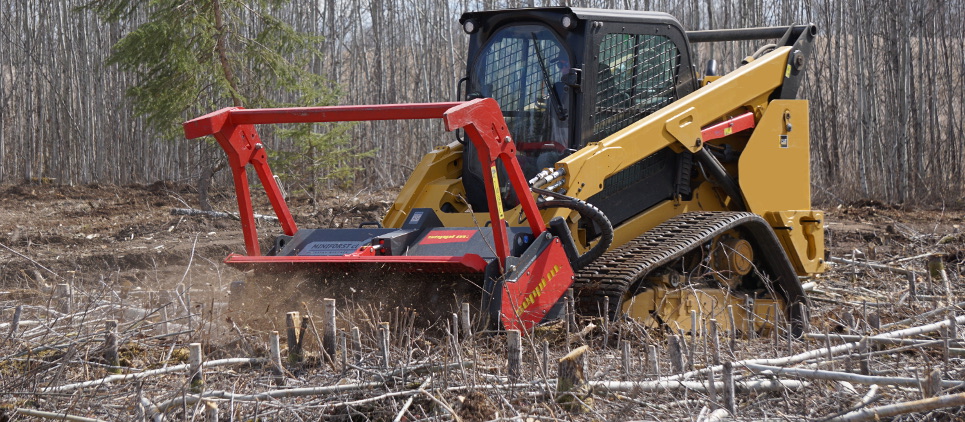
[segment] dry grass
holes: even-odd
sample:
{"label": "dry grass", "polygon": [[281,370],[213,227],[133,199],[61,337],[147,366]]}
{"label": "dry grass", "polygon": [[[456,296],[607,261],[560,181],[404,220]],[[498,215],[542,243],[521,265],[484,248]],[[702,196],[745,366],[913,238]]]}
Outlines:
{"label": "dry grass", "polygon": [[[925,392],[951,397],[961,392],[963,344],[961,327],[905,336],[918,344],[866,343],[868,347],[843,347],[851,336],[870,336],[965,316],[956,304],[964,300],[960,250],[965,241],[950,224],[962,219],[877,209],[873,205],[835,209],[829,216],[829,243],[833,256],[918,271],[917,299],[910,296],[905,274],[849,264],[834,264],[811,291],[811,336],[795,339],[770,335],[753,339],[739,338],[731,348],[728,332],[720,333],[719,350],[710,338],[685,336],[684,375],[672,374],[667,332],[648,330],[629,320],[611,324],[605,334],[600,321],[579,320],[569,335],[559,323],[524,337],[521,378],[508,379],[505,336],[497,333],[460,333],[458,343],[450,334],[452,320],[443,318],[430,325],[416,323],[411,312],[369,304],[338,302],[338,351],[328,358],[319,351],[324,324],[314,307],[273,310],[272,319],[283,320],[285,310],[313,315],[306,336],[303,362],[289,362],[286,344],[281,345],[284,385],[279,385],[270,358],[269,330],[253,330],[225,310],[230,281],[237,276],[203,251],[197,235],[180,235],[172,241],[189,248],[178,265],[141,269],[133,283],[113,272],[45,270],[57,262],[54,257],[37,258],[52,248],[9,243],[20,268],[37,268],[39,273],[23,271],[0,286],[0,420],[34,420],[38,411],[105,420],[130,420],[152,415],[170,420],[203,420],[216,410],[222,420],[527,420],[718,420],[728,401],[722,385],[712,393],[703,386],[711,375],[720,383],[724,374],[715,361],[734,362],[734,417],[743,420],[820,420],[851,411],[920,400]],[[586,377],[595,387],[587,410],[577,413],[556,403],[556,361],[572,349],[587,344]],[[898,415],[895,420],[961,420],[965,416],[954,402],[939,408]],[[839,381],[810,376],[761,373],[749,360],[765,365],[834,372]],[[192,343],[200,343],[204,361],[204,386],[192,386],[188,367]],[[948,283],[928,278],[928,261],[936,252],[944,252]],[[111,362],[105,346],[107,321],[117,320],[118,361]],[[900,379],[927,381],[935,369],[945,383],[937,392]],[[58,284],[69,284],[73,290],[69,311],[56,294]],[[149,235],[158,239],[172,226],[183,228],[192,222],[180,218]],[[388,366],[383,356],[380,327],[388,323]],[[778,388],[746,390],[770,379],[786,382]],[[191,233],[222,230],[210,224],[193,223]],[[855,377],[863,371],[892,381]],[[143,234],[127,252],[147,244]],[[21,310],[16,329],[11,327],[16,309]],[[111,383],[72,384],[100,380],[111,377]],[[833,353],[818,351],[827,345],[829,335]],[[283,323],[274,326],[285,337]]]}
{"label": "dry grass", "polygon": [[[961,310],[954,308],[921,319],[915,317],[938,307],[941,301],[911,299],[903,277],[860,268],[839,266],[818,282],[811,319],[813,337],[792,340],[782,336],[737,340],[733,350],[726,333],[721,333],[719,353],[710,338],[684,336],[687,376],[672,377],[666,333],[646,330],[630,320],[611,324],[607,336],[596,321],[579,320],[578,329],[594,323],[599,327],[570,337],[570,349],[582,344],[590,346],[586,370],[588,381],[640,381],[640,385],[620,392],[596,388],[588,411],[573,413],[554,401],[556,360],[569,351],[562,323],[524,337],[521,381],[514,383],[507,377],[505,336],[480,332],[454,343],[447,320],[431,328],[416,324],[410,312],[359,306],[338,312],[341,346],[332,360],[320,355],[321,323],[316,316],[307,334],[306,357],[301,363],[285,362],[284,386],[276,384],[270,365],[262,361],[203,368],[205,381],[200,393],[192,393],[187,369],[60,391],[67,384],[184,365],[189,359],[188,344],[201,342],[205,359],[268,358],[267,333],[241,329],[223,320],[218,292],[185,290],[170,297],[156,294],[122,294],[106,283],[75,282],[69,312],[52,291],[4,292],[0,375],[4,413],[16,421],[18,409],[32,409],[106,420],[126,420],[153,414],[171,419],[199,419],[216,404],[221,418],[297,420],[392,420],[401,415],[406,420],[498,419],[527,420],[693,420],[726,403],[723,388],[713,395],[701,388],[648,391],[646,381],[666,380],[706,381],[712,366],[718,382],[722,375],[714,360],[737,362],[734,376],[738,382],[774,379],[774,375],[755,373],[738,362],[754,359],[778,359],[825,347],[830,332],[832,345],[842,344],[835,334],[871,335],[945,319]],[[918,387],[825,380],[805,380],[805,387],[735,394],[736,415],[742,419],[778,418],[815,420],[852,410],[859,403],[870,406],[921,399]],[[928,345],[877,344],[828,356],[822,352],[787,366],[859,374],[863,367],[876,376],[924,379],[936,367],[944,380],[962,380],[960,332],[953,339],[946,330],[912,338],[946,340]],[[118,320],[119,363],[105,360],[105,321]],[[938,420],[962,417],[958,407],[899,417],[905,420]],[[919,283],[919,297],[948,300],[941,283]],[[378,331],[384,321],[390,327],[388,367],[383,364]],[[654,373],[647,354],[648,345],[656,346],[658,372]],[[22,311],[17,329],[11,331],[11,321],[17,305]],[[358,327],[362,349],[356,350],[350,327]],[[629,344],[629,367],[624,366],[622,342]],[[303,389],[338,386],[345,391]],[[544,366],[544,342],[550,359]],[[952,301],[962,296],[953,288]]]}

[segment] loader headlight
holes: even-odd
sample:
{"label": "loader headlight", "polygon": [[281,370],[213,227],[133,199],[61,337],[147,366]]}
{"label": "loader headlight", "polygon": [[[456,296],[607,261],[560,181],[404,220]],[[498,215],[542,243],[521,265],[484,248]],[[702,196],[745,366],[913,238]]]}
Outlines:
{"label": "loader headlight", "polygon": [[570,30],[574,29],[577,25],[577,20],[571,15],[564,15],[561,19],[561,23],[563,27],[569,30]]}
{"label": "loader headlight", "polygon": [[467,34],[471,34],[475,32],[478,28],[477,23],[473,20],[467,20],[463,25],[463,29]]}

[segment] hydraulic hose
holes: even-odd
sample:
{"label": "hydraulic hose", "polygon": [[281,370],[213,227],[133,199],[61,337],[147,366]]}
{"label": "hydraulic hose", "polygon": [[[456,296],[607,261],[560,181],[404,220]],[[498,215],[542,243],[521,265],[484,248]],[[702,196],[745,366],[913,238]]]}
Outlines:
{"label": "hydraulic hose", "polygon": [[766,44],[760,47],[753,53],[748,57],[742,60],[741,63],[742,66],[747,64],[754,60],[758,59],[765,54],[770,52],[777,48],[776,44],[770,43],[772,44]]}
{"label": "hydraulic hose", "polygon": [[731,200],[731,210],[738,211],[746,211],[747,209],[739,186],[735,180],[729,175],[723,166],[709,150],[708,148],[703,148],[695,154],[699,161],[704,167],[711,177]]}
{"label": "hydraulic hose", "polygon": [[565,208],[577,211],[583,218],[587,218],[602,230],[600,240],[594,246],[578,257],[571,264],[575,270],[579,270],[597,259],[605,253],[613,243],[614,233],[612,224],[603,212],[593,205],[582,200],[539,188],[531,188],[532,191],[555,199],[539,202],[537,204],[537,209]]}

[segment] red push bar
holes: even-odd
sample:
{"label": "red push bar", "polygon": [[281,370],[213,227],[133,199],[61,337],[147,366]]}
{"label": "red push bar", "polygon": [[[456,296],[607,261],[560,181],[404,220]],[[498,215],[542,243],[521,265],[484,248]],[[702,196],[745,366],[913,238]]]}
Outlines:
{"label": "red push bar", "polygon": [[247,165],[252,165],[264,187],[285,234],[293,236],[297,228],[268,164],[265,148],[254,127],[255,124],[305,123],[349,121],[402,120],[443,118],[447,130],[463,129],[479,153],[482,168],[491,170],[483,172],[494,235],[497,255],[502,267],[510,251],[496,174],[496,161],[502,160],[534,235],[540,235],[546,228],[539,214],[525,178],[515,155],[515,148],[496,100],[485,98],[464,102],[291,108],[261,109],[226,108],[183,123],[186,139],[193,139],[212,134],[227,154],[233,175],[246,248],[247,256],[261,256],[246,171]]}
{"label": "red push bar", "polygon": [[225,108],[183,123],[186,138],[191,139],[219,133],[226,124],[240,125],[298,123],[309,123],[349,121],[403,120],[441,118],[445,111],[462,103],[456,102],[446,103],[420,103],[414,104],[370,105],[316,107],[305,107],[262,109],[245,109],[237,107]]}
{"label": "red push bar", "polygon": [[755,127],[754,113],[748,112],[738,116],[702,129],[701,133],[701,137],[704,142],[725,137],[735,133],[750,129]]}

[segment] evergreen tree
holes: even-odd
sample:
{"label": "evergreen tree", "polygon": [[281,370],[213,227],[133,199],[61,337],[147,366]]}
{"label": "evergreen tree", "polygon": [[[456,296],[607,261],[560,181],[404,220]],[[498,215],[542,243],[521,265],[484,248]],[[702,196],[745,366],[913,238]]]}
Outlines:
{"label": "evergreen tree", "polygon": [[[138,26],[115,45],[109,61],[136,76],[136,83],[126,91],[136,102],[135,113],[144,117],[149,125],[166,137],[182,138],[180,122],[229,105],[241,107],[319,106],[336,103],[336,93],[324,78],[312,72],[312,67],[321,61],[321,37],[297,30],[274,13],[289,6],[290,0],[92,0],[84,6],[95,11],[103,20],[114,22],[132,22],[134,17],[146,17],[146,22]],[[324,135],[308,129],[297,129],[277,133],[292,136],[297,150],[327,152],[344,156],[318,161],[309,156],[304,160],[286,160],[276,172],[293,176],[313,176],[322,170],[342,180],[350,179],[354,171],[339,166],[357,153],[347,146],[348,139],[344,130],[335,128]],[[223,155],[215,148],[205,148],[218,156],[218,161],[203,168],[198,187],[202,208],[208,209],[207,192],[211,177],[224,166]],[[319,183],[313,180],[309,188],[314,191]]]}

